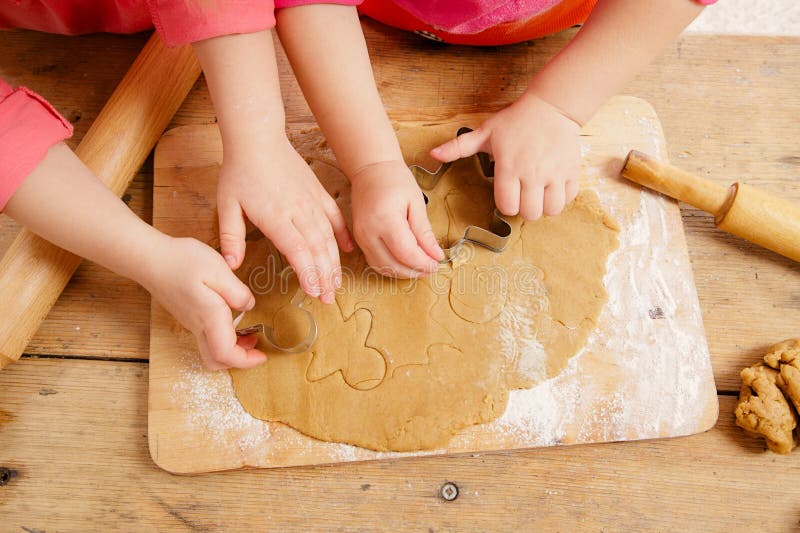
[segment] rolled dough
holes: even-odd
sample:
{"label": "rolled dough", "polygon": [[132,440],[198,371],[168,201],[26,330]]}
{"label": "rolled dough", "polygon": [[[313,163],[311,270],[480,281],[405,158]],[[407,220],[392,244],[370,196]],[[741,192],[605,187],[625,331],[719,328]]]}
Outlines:
{"label": "rolled dough", "polygon": [[[342,255],[343,285],[334,304],[307,303],[319,324],[319,338],[309,351],[298,355],[273,352],[260,343],[269,356],[265,364],[250,370],[230,370],[237,398],[249,413],[262,420],[282,422],[316,439],[348,443],[379,451],[408,451],[441,447],[462,428],[496,419],[505,411],[509,390],[529,387],[560,372],[584,344],[607,297],[603,282],[607,255],[617,247],[617,226],[603,211],[594,192],[585,191],[558,217],[547,217],[531,223],[511,217],[513,236],[505,252],[498,254],[477,246],[464,245],[457,259],[429,278],[415,281],[384,278],[368,268],[360,251]],[[265,238],[248,242],[245,265],[238,272],[257,294],[257,307],[246,315],[240,327],[260,322],[273,325],[278,339],[290,344],[303,335],[303,318],[288,303],[297,287],[295,276],[280,276],[286,262]],[[492,186],[479,173],[474,159],[456,162],[429,194],[428,211],[435,231],[445,246],[459,238],[468,224],[487,224],[493,208]],[[435,128],[400,130],[399,134],[408,163],[420,162],[416,156],[453,133]],[[343,175],[330,162],[309,158],[312,168],[349,218],[349,186]]]}

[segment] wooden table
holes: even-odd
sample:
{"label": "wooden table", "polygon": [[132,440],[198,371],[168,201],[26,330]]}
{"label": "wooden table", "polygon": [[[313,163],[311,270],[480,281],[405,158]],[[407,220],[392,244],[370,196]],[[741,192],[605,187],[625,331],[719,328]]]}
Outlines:
{"label": "wooden table", "polygon": [[[800,527],[800,451],[786,458],[765,452],[763,445],[734,426],[732,413],[740,368],[756,361],[770,343],[800,334],[800,265],[715,230],[710,216],[684,206],[683,215],[719,393],[721,413],[718,425],[706,434],[673,440],[542,449],[519,452],[177,477],[157,469],[149,458],[146,437],[149,297],[142,288],[91,263],[83,264],[19,362],[0,373],[0,469],[0,531],[26,531],[183,529],[188,530],[289,529],[478,531],[550,529],[782,531]],[[625,91],[652,101],[663,122],[673,164],[724,183],[739,179],[800,202],[800,38],[689,36],[679,39]],[[454,113],[499,109],[522,91],[529,76],[566,43],[571,33],[510,47],[478,50],[445,47],[368,22],[364,23],[381,93],[392,118],[441,119]],[[14,84],[25,84],[47,97],[77,127],[70,144],[75,147],[145,41],[147,35],[66,38],[27,32],[0,32],[0,76]],[[200,79],[172,125],[209,123],[215,120],[205,83]],[[152,163],[148,161],[123,199],[146,221],[151,219]],[[311,115],[282,56],[280,64],[288,121],[307,121]],[[0,218],[0,252],[6,249],[17,227],[8,218]],[[456,501],[446,502],[437,496],[444,481],[454,481],[461,491]]]}

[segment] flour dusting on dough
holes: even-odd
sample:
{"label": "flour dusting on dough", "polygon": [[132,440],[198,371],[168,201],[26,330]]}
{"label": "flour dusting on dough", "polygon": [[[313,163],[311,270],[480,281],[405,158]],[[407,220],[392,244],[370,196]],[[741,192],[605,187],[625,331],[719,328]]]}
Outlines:
{"label": "flour dusting on dough", "polygon": [[509,301],[503,309],[499,318],[500,324],[497,335],[503,356],[510,361],[515,361],[517,373],[523,378],[531,382],[539,382],[546,378],[546,365],[547,357],[544,348],[537,338],[533,321],[529,314],[529,309]]}
{"label": "flour dusting on dough", "polygon": [[[693,432],[706,404],[704,383],[712,372],[705,337],[686,334],[686,324],[698,324],[702,321],[694,285],[673,268],[676,259],[670,257],[668,232],[665,211],[669,201],[660,195],[639,190],[639,207],[630,220],[626,220],[617,200],[604,192],[600,196],[604,209],[620,222],[619,248],[609,256],[604,282],[609,298],[597,322],[608,325],[593,331],[584,347],[559,375],[525,390],[511,390],[505,415],[490,424],[491,429],[513,437],[516,443],[526,446],[543,446],[587,440],[618,440],[654,437],[664,427],[671,427],[674,434]],[[604,363],[627,374],[621,381],[635,385],[610,392],[594,390],[591,381],[581,383],[582,367],[589,363],[584,359],[599,346],[612,358]],[[595,420],[578,420],[576,407],[581,402],[592,402]],[[452,444],[457,445],[462,441],[457,436]],[[622,328],[625,334],[615,334]]]}

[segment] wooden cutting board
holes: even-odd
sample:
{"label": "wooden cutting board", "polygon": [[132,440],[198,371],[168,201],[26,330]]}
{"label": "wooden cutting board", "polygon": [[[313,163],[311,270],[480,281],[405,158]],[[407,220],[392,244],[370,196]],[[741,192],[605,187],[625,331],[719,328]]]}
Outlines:
{"label": "wooden cutting board", "polygon": [[[208,372],[201,369],[193,337],[176,323],[159,305],[153,302],[151,318],[149,412],[149,444],[154,463],[173,473],[196,473],[250,467],[274,467],[394,458],[410,455],[465,453],[584,443],[675,437],[704,431],[716,424],[718,404],[696,290],[677,203],[618,178],[624,156],[633,148],[666,160],[665,142],[658,118],[650,104],[632,97],[618,97],[609,102],[582,131],[583,172],[580,186],[596,190],[605,209],[620,223],[620,248],[609,257],[605,284],[610,297],[586,346],[560,375],[526,390],[512,391],[505,415],[493,423],[470,427],[455,436],[445,449],[420,453],[380,453],[351,446],[318,441],[279,423],[267,423],[249,416],[235,399],[228,372]],[[223,150],[216,125],[178,127],[166,133],[156,148],[153,217],[155,227],[173,236],[191,236],[216,247],[215,185]],[[314,125],[293,124],[288,131],[299,152],[335,164],[335,160]],[[479,125],[482,116],[468,115],[448,120],[448,128]],[[402,123],[397,127],[431,127],[418,123]]]}

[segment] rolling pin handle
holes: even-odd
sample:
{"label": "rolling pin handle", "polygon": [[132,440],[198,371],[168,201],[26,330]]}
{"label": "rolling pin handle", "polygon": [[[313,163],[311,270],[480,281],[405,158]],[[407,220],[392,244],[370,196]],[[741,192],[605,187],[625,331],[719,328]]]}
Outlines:
{"label": "rolling pin handle", "polygon": [[722,186],[661,162],[639,151],[630,151],[620,174],[630,180],[701,209],[714,215],[716,225],[721,229],[750,241],[794,260],[800,262],[800,206],[741,183],[735,183],[727,189]]}
{"label": "rolling pin handle", "polygon": [[652,157],[639,151],[633,150],[628,154],[621,174],[627,179],[710,213],[715,214],[719,211],[726,199],[727,192],[725,187],[711,181],[697,177],[673,166],[663,163]]}

